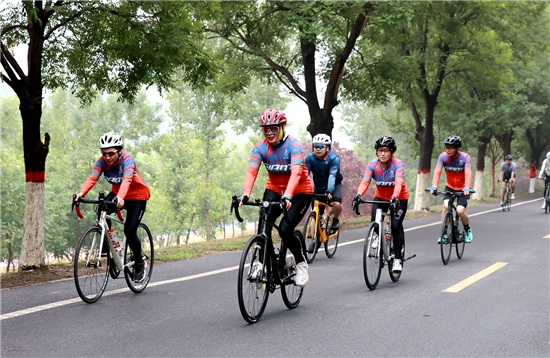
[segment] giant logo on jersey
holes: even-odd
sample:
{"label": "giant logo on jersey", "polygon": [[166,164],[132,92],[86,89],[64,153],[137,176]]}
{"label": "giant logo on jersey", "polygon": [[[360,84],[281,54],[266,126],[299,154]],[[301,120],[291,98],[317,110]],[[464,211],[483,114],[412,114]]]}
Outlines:
{"label": "giant logo on jersey", "polygon": [[463,167],[452,167],[446,166],[445,169],[449,171],[458,172],[464,171],[466,169]]}
{"label": "giant logo on jersey", "polygon": [[395,182],[393,181],[375,181],[375,184],[378,186],[394,186],[395,184]]}
{"label": "giant logo on jersey", "polygon": [[290,166],[287,164],[281,165],[283,164],[271,164],[265,163],[266,169],[271,172],[288,172]]}

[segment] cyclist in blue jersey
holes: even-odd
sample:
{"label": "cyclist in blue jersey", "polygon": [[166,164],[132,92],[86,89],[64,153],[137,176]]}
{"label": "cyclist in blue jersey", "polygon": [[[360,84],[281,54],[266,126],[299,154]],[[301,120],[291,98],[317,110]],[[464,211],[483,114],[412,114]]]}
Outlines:
{"label": "cyclist in blue jersey", "polygon": [[[334,217],[331,229],[336,231],[339,227],[339,216],[342,211],[342,183],[343,177],[340,171],[340,160],[338,156],[330,150],[332,143],[331,137],[326,134],[318,134],[312,139],[313,148],[313,152],[308,155],[305,160],[305,164],[310,174],[313,178],[315,194],[327,194],[328,201],[332,202],[332,209]],[[320,214],[322,215],[324,208],[322,205]]]}

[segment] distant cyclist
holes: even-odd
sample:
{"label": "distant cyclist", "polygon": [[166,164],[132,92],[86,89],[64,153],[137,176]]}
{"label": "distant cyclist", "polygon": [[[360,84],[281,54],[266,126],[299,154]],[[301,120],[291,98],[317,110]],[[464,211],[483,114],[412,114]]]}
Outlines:
{"label": "distant cyclist", "polygon": [[[550,151],[546,154],[546,158],[543,162],[541,168],[541,170],[539,174],[539,178],[545,180],[545,188],[543,198],[547,197],[546,196],[547,186],[548,182],[550,182]],[[546,207],[546,200],[543,200],[542,210],[543,208],[543,211]]]}
{"label": "distant cyclist", "polygon": [[[330,150],[332,142],[331,138],[326,134],[318,134],[312,139],[313,148],[313,152],[308,155],[305,160],[305,164],[310,174],[313,176],[314,188],[316,194],[327,194],[328,200],[332,202],[332,209],[334,217],[331,229],[335,230],[339,228],[339,216],[342,211],[342,183],[343,177],[340,171],[340,160],[338,156]],[[319,208],[324,211],[324,205]],[[321,210],[320,214],[324,213]]]}
{"label": "distant cyclist", "polygon": [[[82,187],[80,192],[76,196],[76,200],[78,200],[86,195],[92,188],[98,180],[102,173],[108,182],[112,184],[112,192],[105,197],[106,201],[113,201],[116,196],[117,202],[117,208],[111,207],[106,208],[108,213],[112,213],[117,209],[126,209],[127,211],[124,228],[124,233],[133,252],[141,252],[141,243],[137,235],[137,230],[146,208],[146,204],[150,197],[150,192],[148,187],[143,181],[132,156],[128,153],[123,151],[123,142],[121,136],[113,132],[109,132],[100,137],[99,141],[99,145],[102,155],[97,161],[90,175]],[[142,281],[144,276],[144,262],[140,254],[136,258],[134,280],[138,282]]]}
{"label": "distant cyclist", "polygon": [[[516,199],[514,194],[515,190],[515,178],[516,164],[512,160],[512,155],[509,154],[504,157],[505,161],[501,163],[500,170],[500,174],[499,181],[502,182],[501,194],[501,198],[503,198],[504,191],[505,185],[504,180],[509,180],[511,187],[512,192],[511,195],[511,199]],[[501,201],[500,205],[503,206],[505,202]]]}
{"label": "distant cyclist", "polygon": [[[470,244],[474,238],[469,223],[469,219],[466,213],[466,208],[468,204],[471,187],[471,157],[467,154],[460,151],[462,145],[461,138],[453,135],[448,137],[444,142],[445,146],[445,151],[439,155],[434,173],[432,185],[429,189],[432,194],[437,188],[443,167],[446,171],[446,184],[445,191],[458,192],[463,192],[465,196],[459,196],[457,199],[457,213],[461,220],[464,226],[465,242]],[[442,213],[442,221],[448,208],[449,195],[444,195],[444,205]]]}
{"label": "distant cyclist", "polygon": [[[377,140],[374,147],[378,158],[373,160],[367,164],[363,180],[362,180],[353,203],[354,208],[358,204],[370,185],[371,179],[374,179],[376,186],[374,201],[388,201],[397,206],[394,217],[391,218],[391,228],[393,233],[395,258],[393,264],[392,271],[397,273],[402,271],[402,248],[405,242],[404,230],[402,224],[406,213],[409,196],[407,188],[404,182],[404,165],[402,161],[393,157],[396,150],[396,145],[395,140],[391,137],[384,136]],[[379,207],[386,212],[388,208],[388,204],[376,204],[372,206],[371,222],[375,222],[376,211]]]}
{"label": "distant cyclist", "polygon": [[[272,108],[265,111],[260,118],[260,126],[264,135],[265,139],[257,143],[253,148],[246,173],[243,188],[243,195],[240,199],[243,203],[247,202],[257,177],[261,162],[263,162],[268,172],[269,178],[266,185],[263,197],[263,201],[281,201],[288,211],[287,216],[288,221],[282,220],[279,226],[280,236],[296,259],[296,285],[305,286],[308,282],[308,267],[302,252],[301,241],[293,232],[304,216],[311,201],[313,190],[313,185],[304,162],[304,155],[302,146],[297,139],[285,133],[285,127],[287,120],[284,112],[278,109]],[[273,222],[281,215],[283,209],[276,206],[271,208],[268,219]],[[263,266],[254,270],[262,270]]]}

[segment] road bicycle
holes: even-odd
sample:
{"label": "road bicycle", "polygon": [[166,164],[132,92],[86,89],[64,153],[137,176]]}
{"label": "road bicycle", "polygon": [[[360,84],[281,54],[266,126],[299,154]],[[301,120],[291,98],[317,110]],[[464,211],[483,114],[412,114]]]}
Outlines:
{"label": "road bicycle", "polygon": [[[339,230],[332,231],[331,227],[333,219],[332,211],[330,209],[330,205],[319,200],[314,200],[314,207],[307,217],[304,225],[303,234],[305,240],[306,254],[306,259],[308,264],[313,262],[318,250],[322,243],[324,243],[325,253],[328,258],[332,258],[336,252],[339,239]],[[323,198],[327,198],[326,194],[314,194],[314,197]]]}
{"label": "road bicycle", "polygon": [[152,274],[154,261],[154,249],[152,236],[148,227],[143,222],[138,225],[137,235],[141,242],[141,254],[144,261],[144,278],[137,283],[134,279],[134,254],[128,244],[126,237],[119,241],[115,231],[110,226],[109,222],[124,225],[124,219],[118,209],[116,218],[107,213],[108,206],[116,208],[116,197],[114,202],[107,201],[103,193],[99,193],[98,200],[79,199],[77,202],[74,194],[72,208],[76,207],[77,217],[83,218],[80,209],[80,203],[94,204],[97,215],[96,225],[88,229],[80,239],[74,257],[74,278],[77,291],[81,299],[87,303],[95,303],[105,291],[110,274],[113,279],[118,277],[119,273],[123,271],[126,282],[129,288],[136,293],[142,292],[147,286]]}
{"label": "road bicycle", "polygon": [[547,179],[540,179],[545,180],[545,190],[546,194],[544,198],[543,198],[546,203],[545,210],[545,214],[547,214],[550,210],[550,177],[545,178]]}
{"label": "road bicycle", "polygon": [[[504,191],[502,197],[502,211],[505,212],[506,210],[510,211],[512,201],[511,194],[511,185],[509,179],[505,179],[502,181],[506,184],[505,185]],[[500,182],[500,181],[501,180],[497,181]]]}
{"label": "road bicycle", "polygon": [[[385,212],[379,208],[376,210],[375,221],[370,223],[367,229],[367,235],[364,242],[363,259],[363,271],[366,284],[370,290],[375,290],[379,282],[383,267],[387,264],[390,278],[394,282],[398,282],[403,271],[394,273],[392,268],[395,255],[393,238],[394,236],[391,229],[391,218],[395,213],[396,207],[388,201],[370,201],[361,199],[359,203],[354,208],[356,214],[361,215],[359,211],[359,205],[363,203],[372,204],[389,204],[389,212]],[[415,254],[405,259],[405,243],[403,242],[401,253],[403,268],[405,262],[417,256]]]}
{"label": "road bicycle", "polygon": [[[302,298],[304,288],[295,284],[296,268],[296,260],[282,240],[279,249],[276,253],[271,237],[272,226],[279,231],[279,226],[269,221],[269,214],[271,207],[280,205],[281,202],[262,201],[258,199],[241,204],[249,206],[255,206],[260,208],[260,216],[257,234],[252,236],[246,244],[241,257],[238,274],[238,298],[240,311],[245,321],[252,324],[258,322],[262,316],[270,294],[280,287],[284,304],[290,309],[297,308]],[[231,211],[235,210],[235,214],[240,223],[244,221],[239,214],[239,201],[236,196],[233,196]],[[295,234],[300,240],[305,257],[305,243],[301,231],[295,230]],[[283,220],[286,220],[286,208],[283,204]]]}
{"label": "road bicycle", "polygon": [[[440,239],[439,241],[441,256],[444,265],[447,265],[449,261],[453,245],[455,246],[457,258],[461,259],[463,256],[465,245],[464,230],[464,226],[457,213],[455,201],[458,197],[464,196],[464,192],[454,191],[448,191],[442,192],[438,191],[434,191],[433,196],[444,195],[449,195],[448,209],[443,218]],[[476,192],[474,191],[470,191],[471,194]],[[424,190],[429,193],[429,189]]]}

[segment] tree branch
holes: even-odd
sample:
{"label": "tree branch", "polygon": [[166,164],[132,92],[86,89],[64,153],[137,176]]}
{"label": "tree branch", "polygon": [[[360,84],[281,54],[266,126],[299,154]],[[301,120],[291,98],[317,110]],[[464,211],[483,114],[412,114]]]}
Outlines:
{"label": "tree branch", "polygon": [[409,101],[409,106],[412,112],[414,120],[416,125],[417,133],[421,131],[422,127],[422,122],[419,115],[415,104],[414,101],[410,100]]}
{"label": "tree branch", "polygon": [[60,27],[65,25],[72,20],[81,15],[86,11],[84,10],[82,10],[78,12],[61,21],[57,24],[48,30],[44,37],[44,40],[47,40],[52,33],[57,29]]}
{"label": "tree branch", "polygon": [[279,72],[287,78],[296,93],[303,97],[306,97],[306,92],[303,90],[301,88],[290,72],[287,68],[279,65],[272,60],[268,57],[267,56],[263,56],[263,57],[272,69],[277,71]]}
{"label": "tree branch", "polygon": [[4,34],[11,30],[12,30],[16,28],[22,28],[28,30],[29,28],[28,26],[24,25],[13,25],[9,26],[5,27],[0,34],[0,38],[4,36]]}
{"label": "tree branch", "polygon": [[273,71],[281,83],[283,83],[283,85],[289,89],[290,93],[294,94],[295,95],[307,105],[307,100],[293,89],[290,85],[285,82],[284,80],[280,75],[280,73],[274,70]]}
{"label": "tree branch", "polygon": [[[27,77],[26,76],[15,59],[11,54],[5,47],[3,43],[1,43],[1,52],[3,56],[2,57],[2,64],[8,73],[9,76],[9,73],[10,65],[16,72],[20,79],[24,79]],[[13,76],[13,78],[10,74],[10,78],[13,80],[17,79],[17,77]],[[8,64],[9,61],[9,66]]]}

